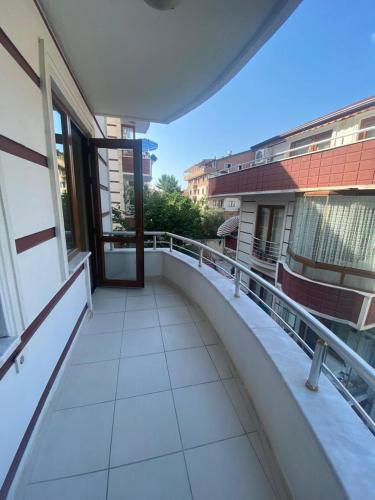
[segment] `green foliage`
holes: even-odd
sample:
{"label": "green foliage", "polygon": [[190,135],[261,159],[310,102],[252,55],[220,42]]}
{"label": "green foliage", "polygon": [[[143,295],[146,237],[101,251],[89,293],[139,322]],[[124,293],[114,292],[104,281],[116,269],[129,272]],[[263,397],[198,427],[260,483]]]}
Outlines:
{"label": "green foliage", "polygon": [[157,189],[165,193],[170,193],[181,192],[181,187],[179,186],[178,179],[173,175],[171,175],[163,174],[158,180],[156,184]]}
{"label": "green foliage", "polygon": [[215,238],[217,237],[217,230],[220,225],[224,222],[223,210],[205,208],[205,209],[201,211],[201,223],[202,229],[206,239]]}
{"label": "green foliage", "polygon": [[154,192],[144,197],[144,220],[145,230],[152,231],[166,231],[194,238],[201,237],[200,210],[191,200],[183,196],[179,193],[168,193]]}
{"label": "green foliage", "polygon": [[118,229],[127,230],[127,226],[126,221],[124,217],[124,215],[120,208],[114,207],[112,207],[112,218],[113,224],[115,229],[120,230]]}
{"label": "green foliage", "polygon": [[[166,231],[194,239],[208,239],[216,237],[217,229],[222,223],[224,219],[222,212],[215,209],[203,209],[199,203],[195,203],[191,200],[178,192],[166,193],[159,191],[150,191],[147,185],[144,186],[144,204],[143,208],[144,216],[144,227],[145,231]],[[113,221],[117,227],[125,230],[128,229],[124,215],[119,208],[112,208]]]}

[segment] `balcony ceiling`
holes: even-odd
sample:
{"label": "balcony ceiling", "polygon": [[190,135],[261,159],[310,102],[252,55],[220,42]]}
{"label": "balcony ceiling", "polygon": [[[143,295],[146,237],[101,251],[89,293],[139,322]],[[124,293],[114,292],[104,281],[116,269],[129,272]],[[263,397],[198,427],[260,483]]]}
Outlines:
{"label": "balcony ceiling", "polygon": [[41,5],[71,67],[95,114],[111,116],[125,116],[140,120],[168,123],[185,114],[206,100],[230,80],[249,60],[295,9],[300,0],[182,0],[174,10],[161,12],[150,7],[142,0],[40,0]]}

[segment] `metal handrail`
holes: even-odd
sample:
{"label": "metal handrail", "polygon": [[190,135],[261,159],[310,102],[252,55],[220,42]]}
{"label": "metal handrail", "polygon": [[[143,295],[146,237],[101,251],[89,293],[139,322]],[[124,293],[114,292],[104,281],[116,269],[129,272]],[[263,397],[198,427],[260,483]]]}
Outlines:
{"label": "metal handrail", "polygon": [[[308,144],[273,153],[263,157],[261,160],[250,160],[250,161],[231,166],[226,172],[220,171],[209,174],[210,178],[222,176],[227,174],[252,168],[277,161],[275,158],[286,155],[283,159],[295,158],[302,155],[311,154],[328,150],[347,145],[374,139],[374,137],[365,138],[367,137],[358,139],[358,136],[362,133],[375,130],[375,126],[369,126],[371,127],[366,127],[353,131],[342,134],[336,137],[332,137],[313,142]],[[320,145],[324,144],[329,142],[328,146],[318,150],[299,153],[298,151]],[[342,139],[351,136],[357,137],[356,139],[344,145]],[[341,140],[341,145],[336,143]],[[241,170],[237,169],[241,164]],[[295,156],[290,154],[296,152]]]}
{"label": "metal handrail", "polygon": [[277,242],[268,240],[266,240],[252,236],[252,239],[258,242],[268,243],[267,244],[269,245],[280,246],[281,242]]}
{"label": "metal handrail", "polygon": [[[173,252],[173,240],[177,240],[197,248],[199,252],[194,254],[199,257],[199,264],[202,264],[204,250],[205,251],[218,257],[232,266],[235,272],[235,296],[239,296],[239,290],[241,283],[241,275],[246,275],[283,302],[295,314],[321,339],[337,353],[343,360],[347,362],[368,385],[375,391],[375,370],[369,364],[350,348],[330,330],[303,307],[292,299],[281,290],[270,283],[254,272],[247,268],[243,265],[220,252],[202,243],[192,239],[169,232],[157,231],[144,231],[145,236],[153,236],[154,242],[154,249],[156,249],[156,240],[157,236],[167,236],[169,239],[169,250]],[[134,234],[134,231],[116,231],[116,234],[123,234],[125,235]],[[309,380],[315,377],[316,373],[310,373]]]}
{"label": "metal handrail", "polygon": [[[171,253],[175,247],[194,256],[198,259],[198,267],[202,267],[204,261],[215,265],[215,269],[233,281],[234,285],[234,297],[240,297],[242,289],[253,296],[257,304],[261,304],[270,314],[275,323],[281,325],[285,331],[312,359],[310,371],[305,384],[307,388],[313,391],[318,390],[319,378],[322,371],[340,393],[355,410],[370,430],[375,434],[375,422],[365,410],[340,379],[325,363],[328,346],[346,362],[350,370],[354,370],[375,393],[375,370],[355,352],[351,349],[330,330],[300,305],[279,289],[243,265],[220,252],[198,241],[169,232],[157,231],[144,231],[145,236],[152,236],[153,250],[157,250],[157,244],[164,245]],[[278,313],[276,308],[268,304],[242,281],[242,275],[246,275],[272,294],[283,303],[282,308],[286,307],[308,326],[316,334],[318,339],[313,350],[294,328]],[[230,272],[212,258],[213,254],[231,266]],[[191,247],[195,247],[197,251],[177,243],[173,240],[181,242]],[[126,234],[134,234],[134,231],[120,231],[116,233]]]}
{"label": "metal handrail", "polygon": [[[216,256],[225,261],[234,267],[236,275],[243,274],[254,280],[260,285],[282,301],[294,313],[324,341],[345,361],[349,364],[372,389],[375,390],[375,369],[373,368],[355,352],[351,349],[330,330],[304,308],[279,289],[261,277],[257,274],[236,261],[216,250],[204,244],[188,238],[167,232],[164,234],[170,238],[170,252],[173,247],[173,238],[208,252]],[[237,285],[241,278],[235,279],[237,292]],[[315,377],[315,373],[309,374]]]}

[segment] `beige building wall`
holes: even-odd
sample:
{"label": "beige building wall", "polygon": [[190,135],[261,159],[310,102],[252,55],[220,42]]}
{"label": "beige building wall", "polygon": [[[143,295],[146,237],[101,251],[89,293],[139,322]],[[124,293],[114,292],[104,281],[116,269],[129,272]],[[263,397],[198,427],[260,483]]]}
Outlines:
{"label": "beige building wall", "polygon": [[[109,172],[109,180],[111,207],[120,208],[121,211],[124,211],[124,181],[122,169],[122,150],[108,150]],[[121,120],[118,118],[111,117],[106,119],[106,129],[107,137],[119,139],[122,137]]]}

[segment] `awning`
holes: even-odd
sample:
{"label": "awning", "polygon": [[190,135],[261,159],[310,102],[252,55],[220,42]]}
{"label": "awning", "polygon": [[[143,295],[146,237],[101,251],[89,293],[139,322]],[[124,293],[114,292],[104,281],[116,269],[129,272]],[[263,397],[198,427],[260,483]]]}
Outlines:
{"label": "awning", "polygon": [[226,236],[238,230],[239,222],[239,216],[233,216],[225,221],[222,225],[220,225],[217,231],[217,236],[221,237]]}

